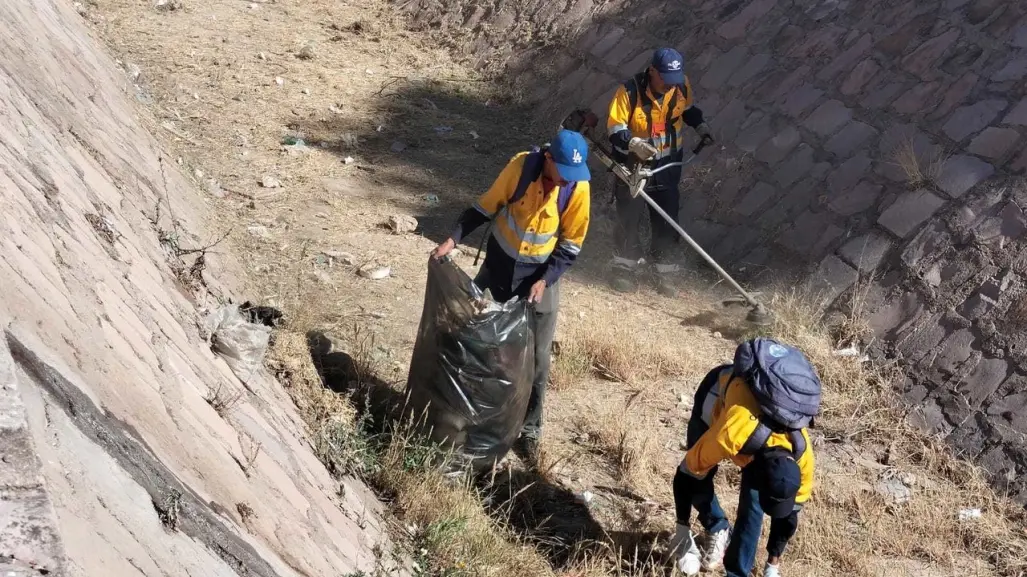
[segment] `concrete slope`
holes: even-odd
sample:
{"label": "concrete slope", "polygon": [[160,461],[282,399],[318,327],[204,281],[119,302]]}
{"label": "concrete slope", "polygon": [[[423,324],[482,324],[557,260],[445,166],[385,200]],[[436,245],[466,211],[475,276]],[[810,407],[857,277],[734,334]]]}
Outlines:
{"label": "concrete slope", "polygon": [[[264,373],[244,387],[201,336],[202,310],[232,295],[236,287],[231,256],[208,254],[203,277],[208,287],[183,285],[172,273],[159,234],[185,248],[204,245],[214,234],[204,229],[205,201],[162,155],[135,110],[128,82],[83,26],[70,2],[14,0],[0,3],[0,326],[0,573],[5,575],[152,576],[258,575],[264,577],[340,575],[376,567],[378,545],[387,545],[378,503],[359,482],[333,480],[312,453],[293,404],[275,380]],[[205,400],[214,390],[241,400],[219,414]]]}

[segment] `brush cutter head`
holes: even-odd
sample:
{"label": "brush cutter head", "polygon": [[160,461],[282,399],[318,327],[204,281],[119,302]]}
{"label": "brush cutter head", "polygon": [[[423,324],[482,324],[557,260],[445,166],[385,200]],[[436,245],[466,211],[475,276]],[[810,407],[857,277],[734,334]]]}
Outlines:
{"label": "brush cutter head", "polygon": [[773,322],[773,316],[767,308],[761,303],[757,303],[749,312],[746,318],[747,322],[751,323],[758,326],[770,326]]}

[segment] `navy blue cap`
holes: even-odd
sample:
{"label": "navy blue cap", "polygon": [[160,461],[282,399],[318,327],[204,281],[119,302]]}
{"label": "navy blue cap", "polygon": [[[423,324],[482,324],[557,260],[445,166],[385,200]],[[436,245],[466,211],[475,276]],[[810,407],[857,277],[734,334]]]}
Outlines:
{"label": "navy blue cap", "polygon": [[755,472],[760,505],[766,514],[773,518],[781,518],[788,517],[794,510],[796,497],[801,485],[801,474],[798,464],[787,451],[768,451],[756,455],[753,464],[757,466]]}
{"label": "navy blue cap", "polygon": [[671,85],[680,85],[684,84],[685,77],[684,68],[684,59],[680,53],[672,48],[661,48],[654,53],[651,64],[657,71],[664,82]]}
{"label": "navy blue cap", "polygon": [[549,146],[549,152],[559,171],[562,178],[572,182],[590,180],[590,172],[587,164],[587,160],[589,151],[587,141],[581,133],[566,129],[559,131]]}

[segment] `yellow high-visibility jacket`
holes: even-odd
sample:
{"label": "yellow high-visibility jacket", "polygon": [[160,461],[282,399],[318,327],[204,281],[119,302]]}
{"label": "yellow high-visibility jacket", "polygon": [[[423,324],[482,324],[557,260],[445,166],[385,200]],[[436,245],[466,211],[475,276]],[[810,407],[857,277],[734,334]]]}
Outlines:
{"label": "yellow high-visibility jacket", "polygon": [[[759,425],[760,410],[758,402],[743,379],[735,377],[729,369],[721,372],[715,390],[717,398],[713,406],[710,427],[686,454],[683,464],[689,474],[700,477],[705,476],[715,465],[728,458],[742,469],[752,461],[752,455],[738,454]],[[801,432],[806,444],[805,450],[797,461],[801,476],[801,485],[796,497],[796,504],[804,504],[811,496],[814,480],[814,454],[808,431],[804,428]],[[793,451],[792,443],[786,434],[773,433],[766,443],[766,447],[778,447]]]}
{"label": "yellow high-visibility jacket", "polygon": [[[629,153],[627,145],[632,137],[647,139],[657,148],[656,160],[673,156],[683,150],[684,126],[696,127],[703,123],[702,112],[695,105],[693,93],[687,76],[683,86],[673,87],[659,97],[654,95],[647,81],[647,70],[624,83],[617,89],[610,104],[607,131],[616,152],[625,156]],[[636,105],[632,106],[632,94]]]}

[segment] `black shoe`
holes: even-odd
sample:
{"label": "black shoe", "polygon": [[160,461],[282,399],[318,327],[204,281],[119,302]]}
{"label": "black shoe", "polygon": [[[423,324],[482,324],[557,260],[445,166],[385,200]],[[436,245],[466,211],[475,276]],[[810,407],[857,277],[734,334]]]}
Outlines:
{"label": "black shoe", "polygon": [[532,468],[537,468],[539,456],[539,440],[533,437],[521,436],[515,443],[513,448],[514,452],[521,460],[524,464]]}

